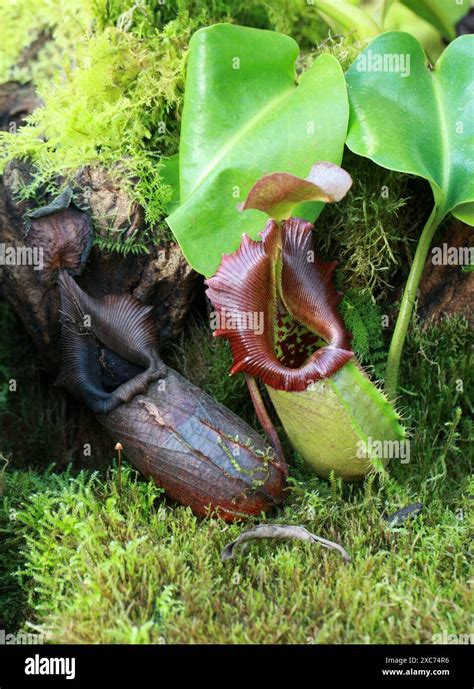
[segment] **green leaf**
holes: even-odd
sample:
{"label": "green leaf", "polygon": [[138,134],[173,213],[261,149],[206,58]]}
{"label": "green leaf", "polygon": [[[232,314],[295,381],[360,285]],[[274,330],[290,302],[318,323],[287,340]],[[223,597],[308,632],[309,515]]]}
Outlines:
{"label": "green leaf", "polygon": [[391,5],[388,11],[385,19],[384,26],[385,31],[395,30],[400,31],[404,31],[414,36],[422,45],[431,63],[434,65],[444,50],[446,46],[440,34],[434,26],[413,12],[405,5],[400,2],[396,2]]}
{"label": "green leaf", "polygon": [[[217,269],[223,253],[231,253],[239,247],[243,232],[256,239],[266,217],[261,211],[251,210],[241,214],[237,209],[255,182],[267,173],[281,171],[304,177],[317,159],[340,164],[347,129],[348,103],[343,73],[336,58],[324,54],[297,80],[295,65],[299,52],[297,44],[289,37],[273,32],[229,25],[215,25],[197,32],[191,39],[180,145],[180,187],[181,205],[167,220],[189,262],[198,271],[210,277]],[[324,205],[317,201],[297,208],[301,217],[314,221]]]}
{"label": "green leaf", "polygon": [[314,0],[312,3],[316,8],[325,18],[329,18],[334,21],[348,31],[355,31],[359,39],[363,41],[367,41],[380,33],[380,28],[371,16],[361,8],[350,3],[345,0]]}
{"label": "green leaf", "polygon": [[[351,150],[372,160],[383,167],[420,176],[428,180],[432,188],[439,217],[451,211],[457,216],[460,212],[467,221],[473,216],[463,205],[474,202],[474,164],[472,157],[474,142],[474,96],[473,92],[474,56],[474,36],[462,36],[451,43],[438,61],[433,72],[427,68],[422,48],[413,36],[402,32],[389,32],[376,38],[357,59],[346,74],[351,110],[347,144]],[[399,71],[392,69],[398,60]]]}
{"label": "green leaf", "polygon": [[172,195],[170,200],[167,205],[167,212],[172,213],[179,205],[179,154],[176,154],[168,158],[161,158],[160,162],[162,166],[160,170],[160,176],[163,182],[171,187],[172,191]]}
{"label": "green leaf", "polygon": [[470,0],[401,0],[404,4],[426,21],[430,23],[440,32],[442,36],[448,40],[453,40],[456,36],[455,24],[470,10]]}

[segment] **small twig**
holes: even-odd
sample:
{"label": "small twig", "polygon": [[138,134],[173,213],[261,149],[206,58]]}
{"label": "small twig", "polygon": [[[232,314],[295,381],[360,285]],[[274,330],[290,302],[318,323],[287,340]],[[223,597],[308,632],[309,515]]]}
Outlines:
{"label": "small twig", "polygon": [[423,508],[423,503],[414,503],[406,506],[400,509],[393,514],[385,517],[387,522],[390,527],[394,527],[398,526],[402,524],[409,519],[418,516],[421,512]]}
{"label": "small twig", "polygon": [[119,441],[115,446],[115,450],[118,451],[118,459],[117,463],[118,469],[118,491],[120,496],[122,496],[122,480],[121,471],[122,467],[121,454],[123,447]]}
{"label": "small twig", "polygon": [[350,562],[351,558],[347,551],[341,545],[318,536],[310,532],[305,528],[300,526],[273,524],[264,524],[244,532],[234,541],[225,546],[221,554],[222,561],[230,560],[234,557],[236,547],[252,540],[273,538],[279,540],[294,539],[312,542],[319,543],[324,547],[338,551],[346,562]]}

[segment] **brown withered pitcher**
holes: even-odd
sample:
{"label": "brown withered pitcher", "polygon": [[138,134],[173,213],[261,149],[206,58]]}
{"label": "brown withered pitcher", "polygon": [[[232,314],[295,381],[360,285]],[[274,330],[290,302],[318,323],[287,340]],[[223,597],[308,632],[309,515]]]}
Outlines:
{"label": "brown withered pitcher", "polygon": [[61,270],[58,279],[61,298],[61,340],[62,362],[58,383],[89,406],[112,438],[122,444],[126,456],[145,476],[153,478],[171,498],[192,508],[195,513],[205,515],[214,512],[229,521],[267,511],[282,501],[285,487],[286,466],[256,431],[249,427],[243,420],[163,363],[158,354],[158,336],[150,308],[128,295],[109,295],[97,300],[84,293],[69,274]]}

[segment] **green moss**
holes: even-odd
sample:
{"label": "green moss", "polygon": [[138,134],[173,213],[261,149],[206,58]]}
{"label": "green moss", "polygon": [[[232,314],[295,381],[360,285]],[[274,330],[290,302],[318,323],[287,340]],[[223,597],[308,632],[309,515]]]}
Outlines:
{"label": "green moss", "polygon": [[6,161],[12,158],[30,159],[37,171],[33,183],[22,190],[23,197],[35,195],[41,187],[50,186],[59,175],[72,177],[77,168],[86,165],[104,166],[110,173],[145,209],[147,225],[152,226],[165,214],[165,206],[171,195],[170,187],[162,183],[159,174],[159,154],[175,147],[179,129],[178,114],[182,99],[184,59],[184,46],[189,36],[190,29],[176,23],[145,43],[134,35],[110,28],[94,36],[77,51],[75,69],[68,70],[63,78],[44,88],[45,107],[36,110],[17,134],[3,133],[0,138]]}
{"label": "green moss", "polygon": [[[105,167],[114,178],[145,210],[146,230],[125,245],[120,238],[111,237],[102,241],[101,248],[125,253],[129,251],[146,251],[149,244],[165,236],[163,220],[172,191],[160,176],[160,158],[177,152],[184,87],[184,70],[188,43],[192,33],[200,27],[220,21],[229,21],[293,33],[297,39],[305,40],[298,29],[305,13],[310,12],[312,21],[303,23],[308,41],[313,29],[317,36],[322,23],[303,1],[278,0],[270,4],[261,0],[244,1],[238,0],[180,0],[170,3],[147,0],[136,4],[133,0],[88,0],[85,4],[72,0],[61,0],[55,4],[42,0],[19,0],[0,6],[0,20],[5,28],[6,46],[1,70],[4,79],[34,80],[44,103],[16,133],[0,133],[0,155],[4,165],[13,158],[27,159],[33,164],[34,180],[22,189],[21,198],[34,197],[40,204],[46,192],[55,193],[80,167],[88,165]],[[39,36],[48,37],[37,58],[20,69],[17,64],[23,50]]]}
{"label": "green moss", "polygon": [[[65,56],[74,51],[77,45],[91,29],[95,18],[95,12],[99,4],[106,4],[101,0],[57,0],[53,3],[48,0],[12,0],[0,2],[0,25],[2,29],[2,46],[0,66],[0,82],[12,80],[23,82],[33,81],[37,83],[52,78],[61,65]],[[31,60],[27,59],[28,50],[35,46],[36,57]]]}
{"label": "green moss", "polygon": [[[323,536],[343,543],[354,559],[348,566],[335,554],[313,545],[275,542],[252,546],[234,562],[222,563],[219,554],[226,543],[238,536],[243,526],[194,517],[188,508],[167,506],[154,484],[137,479],[127,466],[122,473],[123,495],[118,494],[115,470],[105,479],[93,474],[49,476],[32,486],[31,479],[18,472],[7,475],[7,494],[16,511],[6,524],[9,530],[8,565],[17,569],[16,575],[10,571],[10,584],[17,582],[16,601],[22,600],[25,617],[55,643],[381,643],[430,643],[432,635],[443,631],[464,633],[469,625],[467,525],[456,510],[466,508],[469,482],[450,483],[450,499],[447,503],[433,490],[421,518],[399,531],[390,531],[382,517],[417,497],[400,482],[367,482],[363,489],[315,480],[291,481],[291,497],[283,511],[271,519],[284,523],[300,524]],[[0,600],[13,614],[11,597]],[[11,494],[22,483],[24,493]]]}
{"label": "green moss", "polygon": [[469,323],[463,317],[453,317],[445,320],[440,324],[424,327],[416,318],[410,328],[402,360],[400,397],[399,406],[413,429],[412,451],[427,479],[422,488],[422,496],[428,498],[434,489],[441,495],[448,497],[450,481],[462,481],[465,474],[463,467],[466,461],[471,468],[474,455],[472,442],[473,428],[473,384],[472,373],[473,357],[472,353],[473,337]]}
{"label": "green moss", "polygon": [[[382,315],[379,308],[373,301],[368,291],[362,291],[355,289],[350,289],[345,292],[340,308],[346,327],[353,334],[352,348],[361,363],[366,366],[371,366],[377,379],[384,378],[384,367],[387,351],[383,336],[382,323]],[[342,282],[344,278],[338,278]]]}
{"label": "green moss", "polygon": [[365,159],[346,151],[342,165],[353,177],[353,186],[345,198],[337,204],[327,206],[316,222],[315,242],[324,257],[337,258],[341,274],[344,276],[342,289],[357,289],[367,293],[380,304],[390,299],[396,276],[400,269],[400,260],[403,256],[405,265],[416,247],[416,242],[421,230],[423,213],[430,203],[430,195],[407,175],[386,170]]}
{"label": "green moss", "polygon": [[299,71],[304,70],[309,68],[317,57],[322,54],[331,54],[338,60],[344,72],[349,68],[364,46],[358,42],[343,36],[333,36],[330,31],[328,32],[326,26],[326,30],[321,30],[318,38],[310,42],[309,49],[305,50],[304,43],[300,43],[303,47],[298,63]]}
{"label": "green moss", "polygon": [[[326,36],[327,28],[306,0],[273,0],[270,4],[264,0],[176,0],[172,2],[161,2],[153,0],[57,0],[53,3],[48,0],[11,0],[0,4],[0,24],[2,28],[2,54],[0,66],[0,82],[12,80],[39,83],[50,80],[76,50],[79,43],[86,41],[90,33],[99,33],[108,27],[116,27],[122,31],[131,32],[141,38],[151,37],[168,23],[187,15],[190,23],[195,22],[201,26],[219,21],[234,21],[241,24],[279,31],[292,35],[305,49]],[[35,58],[31,61],[26,59],[28,52],[36,45]]]}
{"label": "green moss", "polygon": [[15,518],[18,507],[24,505],[29,496],[36,491],[45,489],[49,479],[48,471],[42,475],[32,472],[12,471],[6,472],[6,456],[0,453],[0,624],[2,629],[11,630],[17,629],[27,615],[31,612],[28,605],[26,591],[19,585],[15,574],[20,566],[24,565],[24,556],[21,550],[24,545],[24,532],[19,526]]}

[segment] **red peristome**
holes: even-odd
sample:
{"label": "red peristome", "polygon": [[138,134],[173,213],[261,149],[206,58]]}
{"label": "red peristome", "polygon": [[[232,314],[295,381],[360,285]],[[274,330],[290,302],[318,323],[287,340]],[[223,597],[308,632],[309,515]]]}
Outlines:
{"label": "red peristome", "polygon": [[[219,327],[215,334],[229,339],[235,361],[230,373],[245,372],[256,377],[273,388],[288,391],[303,391],[314,381],[329,377],[345,364],[354,355],[350,349],[350,337],[336,308],[341,296],[331,284],[335,263],[325,263],[314,256],[314,260],[308,260],[312,240],[311,235],[312,225],[304,220],[293,218],[280,224],[272,220],[268,221],[259,241],[254,241],[244,234],[241,246],[232,254],[224,256],[215,276],[206,281],[208,296],[213,304],[221,321],[225,323],[229,313],[238,327]],[[277,300],[276,279],[276,264],[281,242],[282,263],[281,280],[281,297],[291,316],[311,331],[323,337],[329,344],[314,352],[303,365],[297,368],[287,367],[276,357],[274,343],[274,325]]]}
{"label": "red peristome", "polygon": [[291,316],[298,322],[320,335],[333,349],[350,350],[350,335],[345,329],[343,321],[337,307],[343,295],[334,289],[333,276],[337,262],[323,262],[313,251],[312,233],[313,225],[297,218],[286,220],[282,236],[282,264],[281,287],[283,300]]}

